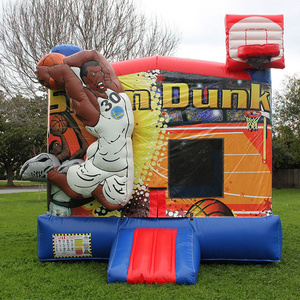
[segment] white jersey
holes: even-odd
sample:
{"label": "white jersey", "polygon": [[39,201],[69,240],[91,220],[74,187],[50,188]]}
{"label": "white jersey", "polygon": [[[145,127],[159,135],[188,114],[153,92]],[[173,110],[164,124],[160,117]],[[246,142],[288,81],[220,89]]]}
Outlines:
{"label": "white jersey", "polygon": [[103,192],[107,201],[114,204],[120,204],[125,205],[130,199],[133,187],[133,163],[132,140],[133,125],[134,119],[130,100],[125,93],[117,93],[111,90],[107,90],[108,99],[98,98],[98,102],[100,107],[100,115],[98,123],[93,127],[86,126],[87,131],[99,139],[89,146],[86,153],[86,161],[79,166],[74,166],[70,167],[67,173],[67,181],[71,188],[76,192],[86,197],[90,197],[92,192],[99,184],[103,185]]}

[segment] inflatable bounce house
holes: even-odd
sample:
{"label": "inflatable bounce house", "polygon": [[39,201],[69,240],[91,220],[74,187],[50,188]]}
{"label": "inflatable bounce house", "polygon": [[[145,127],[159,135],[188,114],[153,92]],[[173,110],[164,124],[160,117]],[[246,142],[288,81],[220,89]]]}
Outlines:
{"label": "inflatable bounce house", "polygon": [[226,64],[196,60],[157,56],[137,59],[109,64],[101,54],[92,50],[83,50],[71,45],[58,45],[41,59],[37,67],[39,82],[49,88],[48,151],[27,161],[21,171],[24,179],[48,181],[48,212],[38,218],[38,256],[41,261],[109,259],[107,275],[108,282],[149,283],[178,283],[195,284],[197,277],[200,261],[259,262],[277,262],[281,260],[282,237],[280,217],[272,214],[272,137],[270,68],[284,68],[283,31],[283,15],[227,15],[225,20],[227,55]]}

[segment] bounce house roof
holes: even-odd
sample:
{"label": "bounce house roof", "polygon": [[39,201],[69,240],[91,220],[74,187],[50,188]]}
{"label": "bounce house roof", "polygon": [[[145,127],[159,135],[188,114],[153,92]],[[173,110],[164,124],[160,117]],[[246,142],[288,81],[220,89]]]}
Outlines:
{"label": "bounce house roof", "polygon": [[247,71],[243,70],[235,71],[231,71],[227,69],[226,64],[222,63],[191,59],[181,58],[162,56],[154,56],[150,57],[147,57],[129,60],[120,62],[112,63],[112,65],[117,75],[118,76],[158,69],[167,71],[194,74],[198,74],[210,76],[245,80],[251,80],[251,77]]}

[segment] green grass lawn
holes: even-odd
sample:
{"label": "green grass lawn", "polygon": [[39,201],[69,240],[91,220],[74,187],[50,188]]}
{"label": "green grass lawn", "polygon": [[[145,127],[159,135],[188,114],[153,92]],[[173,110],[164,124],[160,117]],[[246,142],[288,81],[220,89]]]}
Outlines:
{"label": "green grass lawn", "polygon": [[[216,263],[200,265],[196,286],[175,285],[171,284],[159,285],[149,285],[107,284],[106,277],[108,261],[100,261],[39,262],[37,255],[37,241],[36,232],[38,216],[46,212],[46,201],[39,201],[39,192],[0,195],[0,299],[140,299],[245,299],[299,299],[300,291],[300,269],[299,265],[300,253],[299,241],[300,221],[298,214],[300,210],[300,190],[274,190],[273,197],[273,212],[281,217],[283,229],[283,250],[281,263],[271,263],[263,265],[249,264],[220,264]],[[46,194],[41,198],[46,200]]]}

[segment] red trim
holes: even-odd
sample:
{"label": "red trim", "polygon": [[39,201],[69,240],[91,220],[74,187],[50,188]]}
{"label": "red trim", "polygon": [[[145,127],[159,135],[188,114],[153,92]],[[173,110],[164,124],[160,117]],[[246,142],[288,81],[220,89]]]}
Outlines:
{"label": "red trim", "polygon": [[150,190],[149,193],[150,193],[149,202],[149,212],[148,216],[149,218],[153,218],[162,217],[162,218],[166,217],[166,191],[164,190]]}
{"label": "red trim", "polygon": [[149,210],[148,217],[151,218],[157,218],[157,199],[156,194],[155,192],[157,191],[150,190],[149,193],[150,194],[149,197]]}
{"label": "red trim", "polygon": [[275,57],[279,55],[280,53],[280,48],[278,44],[264,44],[262,45],[257,44],[253,45],[245,45],[238,47],[238,57],[242,59],[246,59],[250,57],[254,57],[265,56]]}
{"label": "red trim", "polygon": [[253,118],[259,117],[261,116],[261,112],[259,111],[250,110],[250,111],[245,112],[244,114],[246,117]]}
{"label": "red trim", "polygon": [[225,64],[216,62],[211,62],[199,60],[178,58],[173,57],[157,56],[152,57],[148,57],[131,60],[124,61],[120,62],[112,63],[112,65],[118,77],[119,76],[148,71],[157,69],[166,71],[186,73],[193,74],[197,74],[216,77],[237,79],[246,80],[251,80],[251,77],[247,71],[241,70],[233,72],[228,70]]}
{"label": "red trim", "polygon": [[164,190],[159,190],[158,192],[157,190],[158,204],[158,211],[157,213],[159,218],[162,218],[166,217],[166,191]]}
{"label": "red trim", "polygon": [[[248,64],[243,62],[239,62],[235,60],[234,60],[228,56],[227,57],[227,67],[229,70],[236,71],[247,68],[250,69],[254,69],[254,67],[252,67]],[[266,67],[269,68],[276,68],[281,69],[285,68],[285,64],[284,55],[283,57],[272,62]]]}
{"label": "red trim", "polygon": [[250,17],[261,17],[266,18],[276,23],[283,29],[284,25],[284,21],[282,13],[281,15],[234,15],[228,14],[225,16],[225,20],[226,34],[227,34],[232,26],[236,23],[243,19]]}
{"label": "red trim", "polygon": [[176,283],[175,255],[176,249],[176,243],[177,229],[160,229],[145,228],[141,229],[135,229],[134,233],[133,242],[129,265],[127,275],[127,282],[132,284],[141,283],[146,283],[150,284],[155,283],[161,284],[166,283]]}

